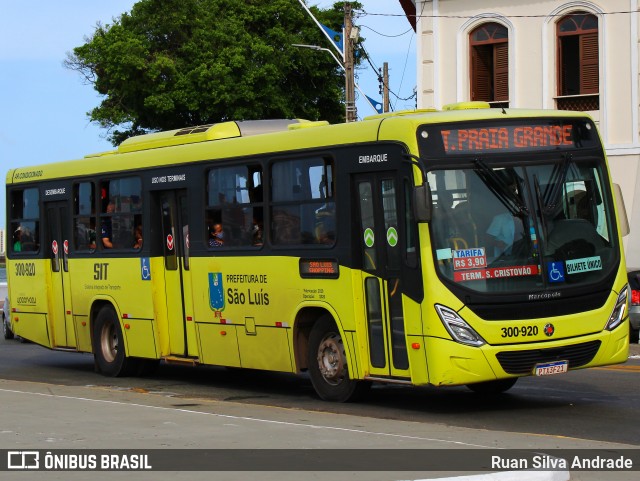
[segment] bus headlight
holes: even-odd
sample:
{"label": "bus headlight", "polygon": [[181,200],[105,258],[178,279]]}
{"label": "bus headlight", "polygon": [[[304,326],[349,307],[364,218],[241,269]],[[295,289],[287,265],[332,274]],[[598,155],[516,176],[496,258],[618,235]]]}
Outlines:
{"label": "bus headlight", "polygon": [[621,291],[616,302],[616,304],[604,328],[606,330],[612,331],[614,329],[624,320],[627,311],[628,299],[630,293],[629,286],[625,285]]}
{"label": "bus headlight", "polygon": [[459,316],[457,312],[447,307],[436,304],[435,308],[442,322],[447,330],[454,340],[460,343],[477,347],[485,344],[485,340]]}

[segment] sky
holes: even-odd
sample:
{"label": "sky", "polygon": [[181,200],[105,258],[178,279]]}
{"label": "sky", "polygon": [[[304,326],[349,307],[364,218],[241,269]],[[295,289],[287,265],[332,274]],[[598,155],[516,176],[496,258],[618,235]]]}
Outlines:
{"label": "sky", "polygon": [[[129,12],[136,0],[30,0],[28,10],[21,1],[0,0],[0,188],[0,226],[5,227],[5,183],[7,171],[12,168],[80,158],[87,154],[110,150],[114,148],[106,139],[106,131],[88,120],[87,113],[101,102],[101,98],[91,85],[85,83],[78,73],[67,69],[63,65],[66,54],[84,43],[85,38],[91,36],[97,23],[108,24],[125,12]],[[365,46],[374,65],[380,69],[385,61],[389,63],[390,89],[401,98],[412,97],[416,83],[416,38],[397,0],[360,0],[366,13],[355,18],[353,23],[361,28],[361,35],[366,38]],[[358,71],[356,82],[364,93],[380,101],[377,73],[370,66]],[[391,95],[392,110],[415,109],[415,100],[402,101]],[[376,113],[357,92],[358,117],[362,117]],[[333,4],[335,0],[308,0],[307,4],[327,8]],[[320,46],[331,48],[328,42]],[[330,55],[319,50],[318,55]]]}

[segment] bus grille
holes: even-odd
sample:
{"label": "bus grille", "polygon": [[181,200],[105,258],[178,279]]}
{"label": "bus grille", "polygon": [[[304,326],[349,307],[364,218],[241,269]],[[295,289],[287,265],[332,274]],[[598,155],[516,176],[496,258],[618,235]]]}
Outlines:
{"label": "bus grille", "polygon": [[505,372],[512,374],[531,374],[536,364],[563,360],[567,360],[569,368],[576,368],[587,364],[593,359],[601,344],[601,341],[592,341],[584,343],[555,348],[503,352],[497,353],[497,358]]}

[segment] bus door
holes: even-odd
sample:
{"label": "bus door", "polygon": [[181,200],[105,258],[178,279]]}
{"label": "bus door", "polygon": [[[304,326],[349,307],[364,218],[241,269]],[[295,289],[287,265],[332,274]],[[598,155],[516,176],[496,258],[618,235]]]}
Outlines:
{"label": "bus door", "polygon": [[193,305],[191,293],[192,288],[189,251],[190,244],[187,192],[184,188],[180,190],[162,191],[156,193],[158,202],[163,246],[165,293],[169,335],[170,354],[182,357],[192,357],[197,355],[195,329],[193,319]]}
{"label": "bus door", "polygon": [[398,210],[402,198],[401,185],[395,172],[378,172],[354,176],[359,216],[359,242],[363,268],[362,278],[367,322],[369,357],[369,370],[372,376],[382,377],[409,378],[407,349],[404,322],[401,285],[402,241],[401,236],[406,230],[402,224],[404,218]]}
{"label": "bus door", "polygon": [[51,280],[49,301],[50,305],[48,321],[53,334],[51,347],[76,347],[76,339],[73,321],[71,291],[71,284],[68,255],[71,239],[69,221],[71,217],[69,207],[66,201],[45,202],[45,207],[47,223],[45,251],[50,260],[51,270]]}

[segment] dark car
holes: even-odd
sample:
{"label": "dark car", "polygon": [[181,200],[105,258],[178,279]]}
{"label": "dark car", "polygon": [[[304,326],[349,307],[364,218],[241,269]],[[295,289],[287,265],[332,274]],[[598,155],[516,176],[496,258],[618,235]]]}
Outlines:
{"label": "dark car", "polygon": [[629,315],[630,321],[630,342],[635,343],[639,343],[640,317],[640,269],[636,268],[628,268],[628,280],[631,291],[631,299]]}

